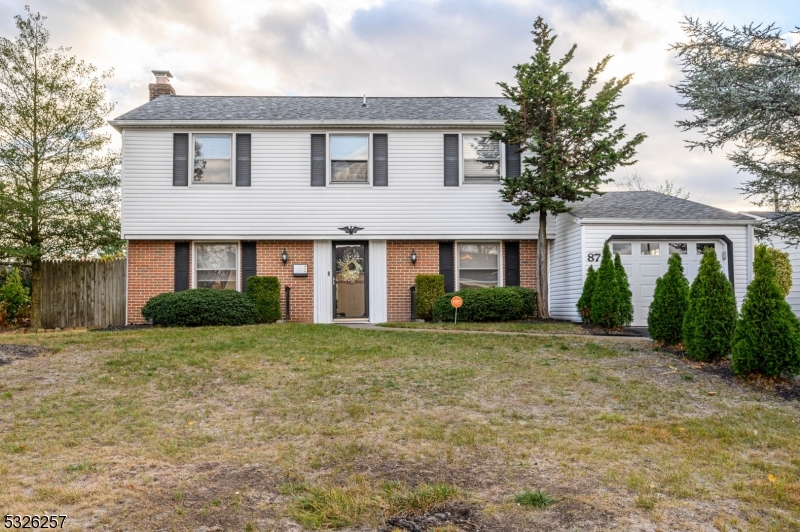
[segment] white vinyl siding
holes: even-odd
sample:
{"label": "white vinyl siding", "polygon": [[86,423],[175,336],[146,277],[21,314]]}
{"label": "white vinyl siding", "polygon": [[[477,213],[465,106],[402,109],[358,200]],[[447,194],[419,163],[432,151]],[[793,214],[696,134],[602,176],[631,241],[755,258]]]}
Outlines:
{"label": "white vinyl siding", "polygon": [[316,240],[313,245],[314,257],[314,280],[313,278],[314,292],[313,302],[314,306],[314,323],[332,323],[333,319],[333,290],[332,269],[333,258],[332,245],[332,241],[328,240]]}
{"label": "white vinyl siding", "polygon": [[384,240],[371,240],[369,243],[368,259],[369,275],[369,317],[371,323],[382,323],[386,322],[388,318],[387,285],[387,242]]}
{"label": "white vinyl siding", "polygon": [[556,237],[551,246],[550,263],[549,303],[551,316],[555,318],[576,321],[580,321],[580,317],[576,309],[576,305],[581,293],[586,271],[582,269],[583,260],[582,239],[582,228],[576,217],[565,213],[547,221],[555,226]]}
{"label": "white vinyl siding", "polygon": [[123,138],[123,176],[122,209],[125,239],[214,239],[233,238],[240,240],[280,238],[303,239],[325,239],[346,237],[339,227],[354,225],[365,228],[357,236],[366,239],[472,239],[511,240],[528,239],[538,231],[537,219],[517,225],[506,216],[515,210],[498,196],[499,184],[474,186],[444,187],[442,183],[443,169],[443,134],[454,131],[388,131],[388,168],[391,184],[387,187],[353,186],[310,187],[310,143],[312,131],[292,130],[240,130],[233,133],[251,133],[251,186],[247,188],[204,186],[172,187],[172,134],[192,130],[127,129]]}

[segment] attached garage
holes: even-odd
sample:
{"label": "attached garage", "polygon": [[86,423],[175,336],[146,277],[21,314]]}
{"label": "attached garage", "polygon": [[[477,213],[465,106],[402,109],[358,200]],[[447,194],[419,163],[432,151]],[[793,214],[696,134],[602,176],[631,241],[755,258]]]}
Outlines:
{"label": "attached garage", "polygon": [[676,253],[681,255],[687,277],[691,281],[696,276],[703,249],[713,246],[725,273],[731,281],[740,305],[752,275],[753,234],[752,230],[753,218],[698,203],[653,192],[609,192],[574,205],[571,212],[555,217],[556,236],[552,243],[550,270],[551,287],[550,296],[551,315],[557,318],[579,321],[576,304],[581,292],[587,269],[591,265],[598,267],[604,244],[608,242],[614,252],[619,253],[628,274],[633,295],[634,326],[645,326],[656,280],[666,272],[668,255]]}

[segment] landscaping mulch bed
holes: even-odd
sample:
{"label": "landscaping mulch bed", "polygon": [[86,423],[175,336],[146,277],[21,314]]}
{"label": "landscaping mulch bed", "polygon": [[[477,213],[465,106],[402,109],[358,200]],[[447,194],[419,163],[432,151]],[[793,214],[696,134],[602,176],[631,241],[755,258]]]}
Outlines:
{"label": "landscaping mulch bed", "polygon": [[48,348],[40,346],[33,346],[10,344],[0,344],[0,365],[9,364],[14,360],[33,357],[39,355],[40,353],[50,351]]}
{"label": "landscaping mulch bed", "polygon": [[709,363],[692,360],[686,356],[684,351],[674,347],[662,346],[658,350],[680,359],[684,363],[704,372],[718,376],[730,384],[746,385],[758,391],[774,395],[785,400],[795,400],[800,401],[800,380],[787,378],[768,378],[756,375],[751,375],[747,377],[742,377],[734,374],[731,365],[731,360],[726,358],[715,362]]}

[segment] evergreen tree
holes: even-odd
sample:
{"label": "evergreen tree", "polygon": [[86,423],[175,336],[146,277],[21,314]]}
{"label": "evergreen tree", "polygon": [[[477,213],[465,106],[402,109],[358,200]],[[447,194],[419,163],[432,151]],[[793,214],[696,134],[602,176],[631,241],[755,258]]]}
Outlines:
{"label": "evergreen tree", "polygon": [[701,261],[698,274],[691,286],[689,304],[684,318],[683,329],[683,338],[687,356],[696,360],[711,361],[727,356],[730,352],[732,339],[736,324],[737,314],[736,301],[732,285],[722,271],[714,249],[710,248],[706,250]]}
{"label": "evergreen tree", "polygon": [[591,313],[591,304],[596,278],[596,271],[591,264],[588,269],[581,296],[578,301],[577,305],[577,309],[584,323],[591,323],[590,315]]}
{"label": "evergreen tree", "polygon": [[515,85],[499,82],[503,95],[514,105],[500,105],[498,111],[506,123],[502,132],[492,132],[492,137],[513,146],[517,146],[523,160],[521,176],[507,176],[502,182],[501,198],[519,209],[509,215],[514,222],[523,223],[534,215],[538,218],[537,281],[537,307],[540,318],[548,318],[548,276],[547,213],[555,215],[571,210],[567,202],[579,201],[599,192],[599,187],[610,180],[606,176],[618,167],[634,164],[635,148],[647,137],[641,133],[629,138],[624,125],[616,125],[621,91],[631,81],[631,74],[620,78],[611,78],[596,86],[612,56],[604,57],[579,84],[574,83],[566,67],[573,58],[576,44],[562,58],[555,61],[550,55],[556,36],[540,16],[535,20],[533,31],[535,50],[530,62],[515,66]]}
{"label": "evergreen tree", "polygon": [[648,313],[648,328],[650,336],[657,341],[661,341],[669,345],[675,345],[682,341],[682,329],[685,315],[689,302],[690,285],[684,273],[681,256],[673,253],[668,260],[668,270],[665,275],[657,279],[654,294],[654,298]]}
{"label": "evergreen tree", "polygon": [[618,305],[620,316],[620,325],[625,326],[629,325],[633,320],[633,316],[634,310],[632,302],[632,295],[628,278],[619,254],[615,254],[614,264],[618,281],[618,297],[619,301]]}
{"label": "evergreen tree", "polygon": [[776,274],[776,281],[781,288],[784,297],[788,296],[793,283],[793,271],[790,259],[788,253],[768,246],[767,251],[771,258]]}
{"label": "evergreen tree", "polygon": [[757,246],[754,264],[754,278],[748,287],[740,318],[737,324],[732,351],[732,369],[737,374],[759,373],[769,377],[779,376],[784,374],[793,375],[800,373],[800,325],[790,306],[784,299],[782,291],[776,280],[776,272],[770,254],[765,246]]}
{"label": "evergreen tree", "polygon": [[621,324],[619,306],[619,280],[607,242],[603,250],[601,262],[598,271],[592,297],[590,316],[592,323],[605,328],[618,328]]}

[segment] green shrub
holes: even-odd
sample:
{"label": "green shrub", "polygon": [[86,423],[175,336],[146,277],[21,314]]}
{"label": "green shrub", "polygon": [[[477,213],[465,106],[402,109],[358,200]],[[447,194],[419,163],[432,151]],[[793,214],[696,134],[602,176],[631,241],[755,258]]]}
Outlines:
{"label": "green shrub", "polygon": [[601,327],[608,328],[619,328],[622,324],[619,307],[620,303],[620,292],[619,280],[609,247],[607,242],[604,247],[600,266],[598,270],[592,296],[590,316],[591,322]]}
{"label": "green shrub", "polygon": [[695,360],[710,361],[729,355],[737,317],[736,301],[732,285],[722,271],[714,249],[705,250],[697,276],[691,285],[689,303],[685,316],[682,330],[686,355]]}
{"label": "green shrub", "polygon": [[437,274],[421,274],[416,276],[415,281],[416,291],[415,298],[415,316],[429,321],[432,317],[433,307],[437,299],[444,296],[445,292],[444,285],[444,276]]}
{"label": "green shrub", "polygon": [[790,259],[788,253],[779,250],[768,246],[767,251],[771,258],[775,270],[777,283],[782,290],[783,296],[786,297],[790,292],[793,282],[792,277],[793,271]]}
{"label": "green shrub", "polygon": [[615,254],[614,265],[617,276],[618,288],[618,306],[620,318],[620,325],[625,326],[629,325],[633,320],[633,314],[634,310],[632,302],[632,294],[626,272],[623,265],[619,254]]}
{"label": "green shrub", "polygon": [[507,287],[503,287],[503,289],[515,292],[520,295],[523,301],[523,319],[535,318],[537,314],[537,294],[535,290],[517,286],[511,286]]}
{"label": "green shrub", "polygon": [[577,309],[584,323],[591,323],[591,304],[596,278],[596,272],[592,264],[590,265],[587,271],[586,279],[584,283],[582,293],[577,303]]}
{"label": "green shrub", "polygon": [[5,280],[0,288],[0,302],[4,303],[5,311],[10,321],[14,321],[20,313],[24,312],[26,306],[30,304],[29,291],[23,284],[22,277],[18,268],[13,268],[6,276]]}
{"label": "green shrub", "polygon": [[522,506],[541,508],[545,508],[553,503],[553,499],[544,491],[538,488],[536,491],[527,490],[515,496],[513,501]]}
{"label": "green shrub", "polygon": [[675,345],[682,341],[682,331],[685,313],[688,307],[690,287],[687,279],[684,274],[681,256],[673,253],[668,260],[668,270],[665,275],[657,279],[654,292],[654,298],[648,313],[648,330],[650,335],[654,340],[663,342],[669,345]]}
{"label": "green shrub", "polygon": [[281,318],[280,286],[280,282],[278,278],[273,276],[268,277],[260,276],[250,276],[247,281],[247,287],[246,294],[254,304],[259,314],[259,321],[265,323],[273,323]]}
{"label": "green shrub", "polygon": [[433,320],[439,322],[453,322],[455,314],[450,302],[453,296],[461,296],[464,305],[458,310],[458,320],[466,322],[497,322],[524,319],[525,315],[525,303],[519,293],[511,287],[499,287],[497,288],[469,288],[446,295],[438,299],[434,305],[433,312]]}
{"label": "green shrub", "polygon": [[203,288],[176,292],[159,294],[150,299],[142,309],[142,316],[157,325],[170,326],[242,325],[256,323],[259,317],[257,309],[251,300],[243,293],[231,290],[216,290]]}
{"label": "green shrub", "polygon": [[734,336],[732,351],[732,368],[735,373],[740,374],[758,373],[770,377],[786,374],[792,376],[800,372],[800,324],[785,299],[781,288],[776,279],[776,273],[769,249],[765,246],[757,246],[755,251],[754,278],[748,287]]}

